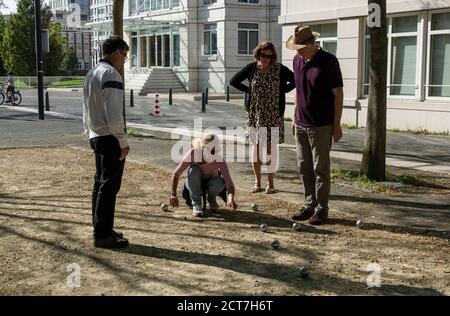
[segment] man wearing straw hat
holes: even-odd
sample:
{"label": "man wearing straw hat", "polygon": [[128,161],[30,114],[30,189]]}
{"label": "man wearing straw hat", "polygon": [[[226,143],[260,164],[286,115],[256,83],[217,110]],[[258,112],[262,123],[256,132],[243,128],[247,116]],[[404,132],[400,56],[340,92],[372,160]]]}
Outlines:
{"label": "man wearing straw hat", "polygon": [[340,140],[343,134],[340,125],[343,106],[343,80],[338,60],[334,55],[316,46],[315,41],[321,35],[311,30],[309,26],[297,26],[294,33],[286,43],[286,48],[298,51],[293,60],[293,69],[295,74],[296,90],[296,97],[295,118],[292,125],[292,132],[296,137],[297,155],[300,177],[304,186],[304,206],[291,218],[295,220],[308,220],[309,224],[318,225],[325,223],[328,218],[328,204],[330,193],[330,153],[332,141],[336,142]]}

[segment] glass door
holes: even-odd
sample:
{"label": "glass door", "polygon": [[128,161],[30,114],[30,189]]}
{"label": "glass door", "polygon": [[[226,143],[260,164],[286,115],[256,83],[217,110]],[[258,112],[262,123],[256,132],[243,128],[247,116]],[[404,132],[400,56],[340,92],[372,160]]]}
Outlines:
{"label": "glass door", "polygon": [[155,67],[156,65],[156,36],[154,35],[150,36],[149,37],[150,44],[149,47],[149,51],[150,51],[149,55],[150,63],[150,67]]}
{"label": "glass door", "polygon": [[157,56],[156,65],[160,67],[161,66],[162,66],[162,46],[162,35],[156,35],[156,54]]}
{"label": "glass door", "polygon": [[140,38],[140,67],[147,67],[147,42],[146,44],[147,37],[143,36],[141,37]]}
{"label": "glass door", "polygon": [[163,64],[164,67],[170,67],[170,49],[171,51],[170,44],[170,34],[164,34],[163,37],[164,41],[163,50],[164,55]]}
{"label": "glass door", "polygon": [[171,38],[170,34],[159,34],[155,35],[147,36],[146,39],[148,47],[147,62],[148,67],[171,67]]}

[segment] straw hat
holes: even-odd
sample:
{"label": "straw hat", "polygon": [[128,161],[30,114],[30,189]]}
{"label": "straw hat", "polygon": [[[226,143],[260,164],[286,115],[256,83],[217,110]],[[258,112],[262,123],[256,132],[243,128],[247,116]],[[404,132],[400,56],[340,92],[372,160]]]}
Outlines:
{"label": "straw hat", "polygon": [[320,33],[312,31],[309,26],[297,26],[295,29],[294,34],[290,36],[286,43],[286,48],[287,48],[291,50],[296,50],[301,49],[307,46],[307,44],[316,39],[320,36]]}

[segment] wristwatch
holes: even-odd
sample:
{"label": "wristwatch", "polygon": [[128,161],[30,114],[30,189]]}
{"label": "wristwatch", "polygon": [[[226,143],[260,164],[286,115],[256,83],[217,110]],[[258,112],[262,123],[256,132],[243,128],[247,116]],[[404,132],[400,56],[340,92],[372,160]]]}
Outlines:
{"label": "wristwatch", "polygon": [[175,192],[171,192],[171,196],[172,196],[176,197],[177,193]]}

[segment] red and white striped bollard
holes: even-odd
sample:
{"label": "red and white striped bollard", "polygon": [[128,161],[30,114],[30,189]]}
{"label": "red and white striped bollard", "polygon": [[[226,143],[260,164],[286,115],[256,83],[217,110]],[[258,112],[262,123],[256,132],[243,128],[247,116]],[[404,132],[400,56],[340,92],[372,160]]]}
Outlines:
{"label": "red and white striped bollard", "polygon": [[159,95],[160,94],[156,93],[155,98],[155,107],[154,116],[156,117],[160,117],[160,108]]}

